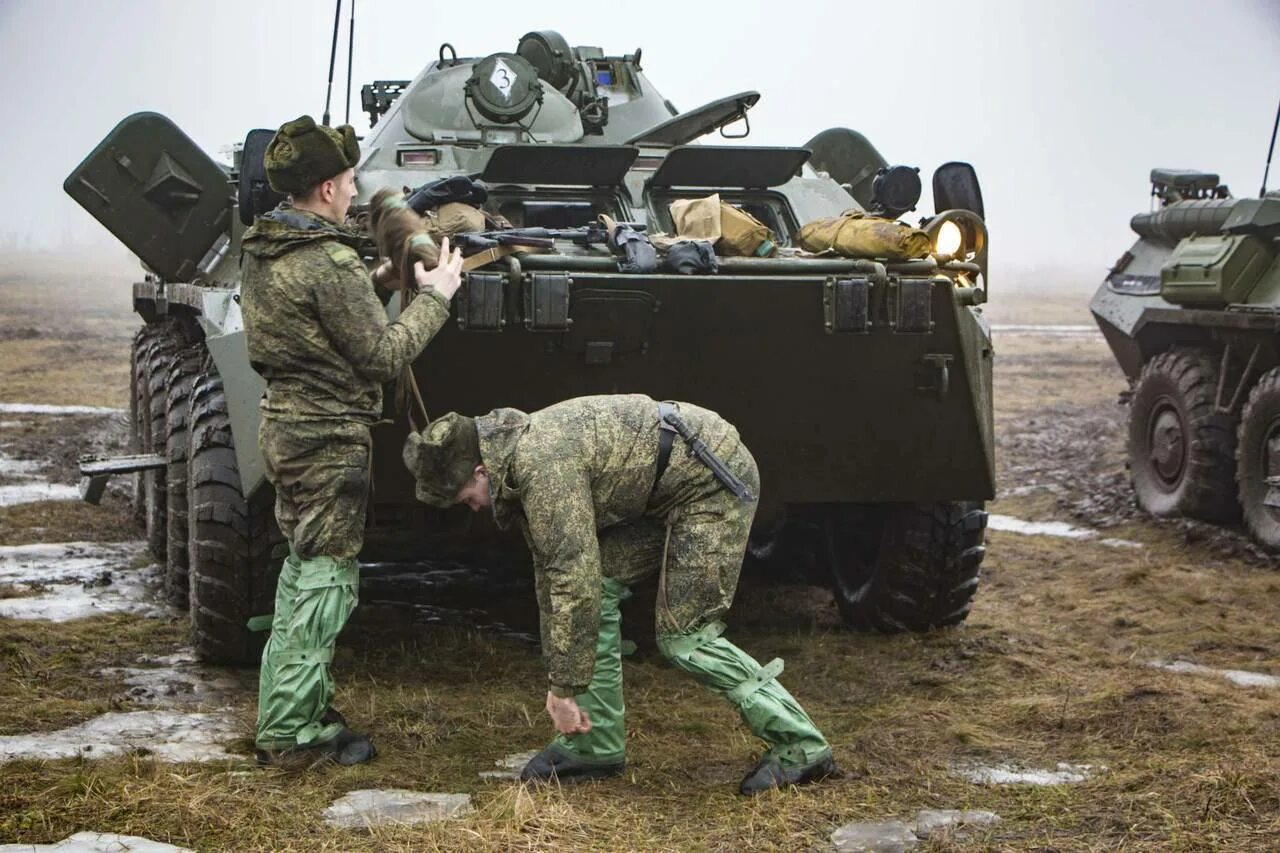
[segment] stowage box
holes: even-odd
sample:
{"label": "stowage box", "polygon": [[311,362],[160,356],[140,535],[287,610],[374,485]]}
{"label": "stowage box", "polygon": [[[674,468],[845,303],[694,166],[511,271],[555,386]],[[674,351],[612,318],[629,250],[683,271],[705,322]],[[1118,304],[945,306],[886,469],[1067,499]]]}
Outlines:
{"label": "stowage box", "polygon": [[1189,237],[1181,241],[1161,269],[1162,296],[1169,302],[1180,305],[1218,306],[1245,301],[1273,260],[1272,253],[1266,241],[1256,236],[1247,234],[1220,234]]}

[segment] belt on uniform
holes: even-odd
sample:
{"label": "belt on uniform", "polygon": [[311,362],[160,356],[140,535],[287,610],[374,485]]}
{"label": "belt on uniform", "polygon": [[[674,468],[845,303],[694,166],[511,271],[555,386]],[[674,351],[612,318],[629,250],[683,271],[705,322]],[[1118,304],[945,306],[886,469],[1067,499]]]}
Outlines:
{"label": "belt on uniform", "polygon": [[669,465],[672,450],[677,431],[666,419],[667,415],[675,412],[675,408],[672,404],[660,401],[657,405],[658,410],[659,444],[656,471],[654,479],[654,489]]}

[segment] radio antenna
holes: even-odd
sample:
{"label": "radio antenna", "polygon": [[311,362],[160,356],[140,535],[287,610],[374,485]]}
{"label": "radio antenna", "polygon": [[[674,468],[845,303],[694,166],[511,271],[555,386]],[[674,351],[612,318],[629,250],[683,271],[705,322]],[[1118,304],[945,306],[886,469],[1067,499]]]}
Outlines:
{"label": "radio antenna", "polygon": [[1260,190],[1259,197],[1265,196],[1267,189],[1267,182],[1269,174],[1269,170],[1276,145],[1277,135],[1277,130],[1280,130],[1280,102],[1278,102],[1277,108],[1277,112],[1265,167],[1261,191]]}
{"label": "radio antenna", "polygon": [[334,75],[336,55],[336,47],[340,20],[341,0],[335,0],[335,16],[333,30],[325,107],[323,115],[322,124],[328,126],[330,122],[330,108],[332,87]]}
{"label": "radio antenna", "polygon": [[344,123],[350,124],[350,110],[352,79],[353,56],[354,44],[354,25],[356,0],[351,0],[350,10],[349,25],[348,63],[347,74],[346,99],[346,106]]}

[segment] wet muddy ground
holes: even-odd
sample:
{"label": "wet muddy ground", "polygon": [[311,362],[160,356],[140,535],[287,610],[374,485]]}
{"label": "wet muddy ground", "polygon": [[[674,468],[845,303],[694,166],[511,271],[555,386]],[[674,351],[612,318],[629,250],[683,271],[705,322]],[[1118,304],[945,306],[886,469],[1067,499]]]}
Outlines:
{"label": "wet muddy ground", "polygon": [[[1280,574],[1237,530],[1145,518],[1133,507],[1123,463],[1125,385],[1078,299],[1020,297],[990,311],[997,335],[997,425],[1000,483],[981,588],[969,621],[960,629],[924,636],[863,636],[842,631],[826,590],[747,578],[729,619],[733,637],[760,659],[786,658],[784,678],[831,739],[845,777],[820,787],[743,802],[732,791],[758,751],[727,707],[663,664],[652,648],[643,587],[623,617],[639,648],[625,663],[629,717],[628,773],[618,780],[574,789],[525,789],[509,779],[520,758],[548,739],[530,581],[492,555],[424,565],[367,565],[360,609],[334,660],[339,708],[378,743],[381,754],[371,765],[303,773],[256,769],[250,760],[256,673],[201,665],[191,657],[183,616],[164,605],[121,487],[94,508],[40,489],[74,488],[76,455],[121,447],[131,318],[99,291],[77,295],[86,318],[62,330],[29,305],[44,290],[0,265],[0,498],[0,580],[0,843],[50,844],[83,831],[138,836],[190,849],[493,849],[575,847],[622,849],[820,849],[863,837],[914,839],[925,850],[1276,849],[1280,832]],[[98,362],[56,366],[55,385],[32,378],[34,355],[74,345]],[[115,411],[32,409],[28,404],[99,407]]]}

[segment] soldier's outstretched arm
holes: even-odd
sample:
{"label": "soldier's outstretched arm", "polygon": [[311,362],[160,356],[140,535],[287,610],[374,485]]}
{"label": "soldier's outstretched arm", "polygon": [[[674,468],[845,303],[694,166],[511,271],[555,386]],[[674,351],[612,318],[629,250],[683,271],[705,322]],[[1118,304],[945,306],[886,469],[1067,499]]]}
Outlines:
{"label": "soldier's outstretched arm", "polygon": [[592,679],[600,614],[601,574],[599,551],[589,479],[581,467],[573,463],[556,464],[543,461],[536,470],[521,475],[521,501],[526,521],[526,534],[534,560],[541,617],[542,646],[551,691],[559,696],[574,696],[584,691]]}
{"label": "soldier's outstretched arm", "polygon": [[344,252],[330,252],[334,267],[332,274],[321,277],[313,290],[317,316],[331,343],[362,375],[379,382],[390,381],[417,356],[448,319],[450,298],[456,290],[461,262],[451,254],[442,254],[440,267],[429,275],[441,284],[425,291],[404,310],[394,322],[388,323],[384,308],[375,293],[369,274],[355,251],[349,249]]}

